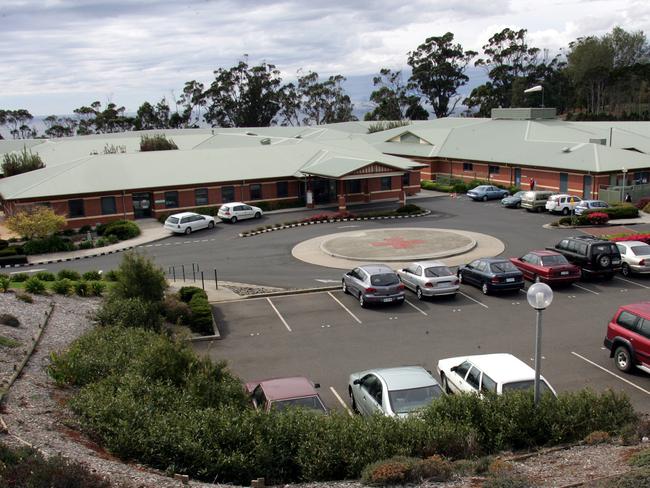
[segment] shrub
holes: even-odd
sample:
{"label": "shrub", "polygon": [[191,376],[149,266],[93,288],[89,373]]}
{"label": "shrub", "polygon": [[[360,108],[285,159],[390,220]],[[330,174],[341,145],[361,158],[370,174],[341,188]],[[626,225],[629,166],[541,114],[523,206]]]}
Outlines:
{"label": "shrub", "polygon": [[56,235],[53,235],[48,237],[39,239],[33,239],[26,242],[23,246],[23,252],[27,255],[29,255],[70,251],[72,248],[71,242],[66,238],[62,238]]}
{"label": "shrub", "polygon": [[600,431],[594,431],[586,436],[584,439],[585,444],[589,445],[593,445],[605,443],[609,442],[611,440],[611,436],[608,432]]}
{"label": "shrub", "polygon": [[103,236],[106,228],[106,224],[100,224],[102,223],[98,224],[97,224],[95,228],[95,231],[98,236]]}
{"label": "shrub", "polygon": [[397,214],[411,214],[420,213],[424,210],[422,208],[416,205],[412,204],[408,204],[398,208],[396,211]]}
{"label": "shrub", "polygon": [[54,293],[62,295],[67,295],[71,294],[73,289],[72,284],[73,282],[66,278],[64,278],[53,282],[51,288]]}
{"label": "shrub", "polygon": [[7,293],[9,290],[11,283],[11,279],[7,276],[2,275],[4,276],[0,276],[0,289],[3,293]]}
{"label": "shrub", "polygon": [[18,273],[11,275],[11,281],[16,282],[18,283],[27,281],[30,277],[31,276],[27,273]]}
{"label": "shrub", "polygon": [[0,249],[0,257],[14,256],[18,254],[17,250],[18,249],[14,246],[10,247],[7,247]]}
{"label": "shrub", "polygon": [[371,464],[364,469],[361,479],[363,483],[372,486],[384,486],[389,485],[404,484],[412,482],[411,476],[411,472],[416,461],[415,459],[403,457],[397,457],[390,459],[381,461]]}
{"label": "shrub", "polygon": [[116,298],[114,297],[105,302],[97,312],[95,318],[100,325],[108,326],[112,325],[126,327],[140,327],[146,329],[159,330],[161,323],[158,305],[147,301],[141,298]]}
{"label": "shrub", "polygon": [[95,241],[95,246],[98,247],[104,247],[108,245],[109,243],[108,239],[104,238],[105,237],[101,237]]}
{"label": "shrub", "polygon": [[163,134],[157,134],[149,135],[145,134],[141,136],[140,145],[140,151],[149,151],[172,150],[177,150],[178,147],[171,138],[169,139]]}
{"label": "shrub", "polygon": [[120,239],[115,235],[111,234],[112,235],[108,235],[106,238],[109,244],[114,244],[118,242],[119,242]]}
{"label": "shrub", "polygon": [[57,274],[57,278],[60,280],[64,279],[68,279],[72,281],[78,281],[81,279],[81,275],[77,272],[72,270],[62,269],[64,270],[60,270]]}
{"label": "shrub", "polygon": [[451,463],[440,456],[436,455],[417,461],[412,468],[412,478],[415,482],[419,482],[423,480],[428,480],[442,482],[449,480],[451,478],[453,471]]}
{"label": "shrub", "polygon": [[42,281],[52,282],[51,281],[56,281],[56,277],[53,273],[45,271],[41,271],[37,273],[34,276]]}
{"label": "shrub", "polygon": [[84,225],[78,229],[78,234],[80,235],[84,235],[91,231],[92,231],[92,226],[88,225]]}
{"label": "shrub", "polygon": [[20,322],[18,318],[11,314],[7,313],[2,313],[4,314],[0,314],[0,324],[16,328],[20,326]]}
{"label": "shrub", "polygon": [[145,301],[158,302],[162,302],[167,284],[164,273],[160,268],[155,266],[151,260],[144,256],[134,252],[129,252],[124,255],[121,263],[118,269],[115,285],[111,291],[112,295],[117,298],[140,298]]}
{"label": "shrub", "polygon": [[97,281],[102,279],[102,275],[99,271],[95,270],[91,270],[91,271],[84,272],[82,275],[82,279],[88,281]]}
{"label": "shrub", "polygon": [[587,215],[593,213],[605,213],[609,216],[610,220],[618,219],[635,218],[639,217],[639,211],[634,205],[625,203],[627,204],[618,204],[611,207],[602,209],[597,211],[589,210],[584,212],[583,215]]}
{"label": "shrub", "polygon": [[25,283],[25,291],[29,293],[36,294],[43,294],[46,292],[46,288],[45,283],[36,277],[32,275]]}
{"label": "shrub", "polygon": [[15,295],[18,300],[19,300],[26,303],[33,303],[33,299],[32,296],[26,293],[18,293]]}
{"label": "shrub", "polygon": [[162,307],[162,312],[168,322],[175,324],[188,325],[190,324],[191,316],[191,312],[187,303],[180,301],[177,297],[172,295],[173,296],[167,296],[163,302]]}
{"label": "shrub", "polygon": [[615,242],[626,241],[641,241],[650,244],[650,233],[646,234],[635,234],[621,235],[614,237],[610,237],[610,241],[611,240]]}
{"label": "shrub", "polygon": [[56,233],[65,226],[66,221],[64,216],[56,214],[53,210],[41,205],[36,205],[32,207],[18,212],[6,218],[6,226],[16,233],[29,239],[36,238],[45,238]]}
{"label": "shrub", "polygon": [[43,168],[46,166],[38,153],[33,154],[30,148],[29,151],[25,145],[20,153],[12,152],[5,153],[3,156],[2,169],[4,177],[8,177],[19,174]]}
{"label": "shrub", "polygon": [[87,282],[89,286],[89,294],[93,296],[101,296],[105,290],[106,289],[106,285],[104,282],[100,281],[90,281],[88,282]]}
{"label": "shrub", "polygon": [[593,212],[595,213],[590,213],[586,215],[587,221],[591,224],[598,225],[602,225],[606,224],[609,220],[609,215],[605,213],[601,212]]}
{"label": "shrub", "polygon": [[86,249],[90,249],[94,248],[94,245],[92,240],[86,240],[79,242],[77,245],[77,249],[82,250]]}
{"label": "shrub", "polygon": [[125,220],[118,220],[108,223],[102,230],[102,235],[108,239],[113,235],[115,239],[122,240],[126,240],[138,236],[140,233],[140,229],[134,222]]}
{"label": "shrub", "polygon": [[185,286],[180,288],[178,293],[180,300],[184,302],[189,303],[194,296],[194,295],[198,294],[206,299],[207,299],[207,295],[205,291],[199,287],[191,286]]}
{"label": "shrub", "polygon": [[73,283],[72,287],[75,294],[81,297],[85,297],[89,295],[90,293],[90,287],[88,282],[81,280]]}
{"label": "shrub", "polygon": [[110,270],[103,274],[104,281],[105,280],[111,282],[117,281],[118,274],[118,270]]}
{"label": "shrub", "polygon": [[9,242],[7,240],[1,239],[0,240],[0,250],[6,249],[9,245]]}
{"label": "shrub", "polygon": [[199,294],[195,294],[189,302],[189,307],[191,311],[191,317],[189,325],[191,330],[202,335],[214,335],[212,308],[207,300],[207,299]]}
{"label": "shrub", "polygon": [[642,197],[635,205],[637,209],[646,211],[644,210],[649,204],[650,206],[650,197]]}

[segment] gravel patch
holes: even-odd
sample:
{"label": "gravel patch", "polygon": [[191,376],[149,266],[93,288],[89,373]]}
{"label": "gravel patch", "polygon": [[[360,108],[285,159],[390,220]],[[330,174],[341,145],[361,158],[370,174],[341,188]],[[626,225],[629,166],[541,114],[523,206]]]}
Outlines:
{"label": "gravel patch", "polygon": [[262,286],[242,283],[228,282],[219,282],[220,286],[228,289],[241,296],[251,296],[270,293],[288,290],[285,288]]}

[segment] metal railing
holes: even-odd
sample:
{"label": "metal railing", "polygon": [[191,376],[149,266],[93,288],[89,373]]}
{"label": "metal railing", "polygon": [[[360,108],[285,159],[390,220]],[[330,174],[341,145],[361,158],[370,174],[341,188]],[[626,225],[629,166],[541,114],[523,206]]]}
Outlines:
{"label": "metal railing", "polygon": [[613,185],[600,187],[598,193],[599,199],[611,204],[612,203],[619,203],[624,201],[627,194],[630,195],[632,202],[636,202],[645,197],[650,197],[650,184],[641,184],[637,185]]}
{"label": "metal railing", "polygon": [[[214,277],[215,289],[218,289],[218,273],[216,269],[211,270],[201,270],[198,263],[191,263],[191,272],[190,269],[190,265],[181,264],[181,265],[168,266],[167,271],[167,277],[174,282],[181,281],[184,283],[190,282],[197,283],[197,280],[200,281],[202,289],[205,290],[205,280],[208,279],[209,281],[212,274]],[[208,277],[206,279],[206,272]]]}

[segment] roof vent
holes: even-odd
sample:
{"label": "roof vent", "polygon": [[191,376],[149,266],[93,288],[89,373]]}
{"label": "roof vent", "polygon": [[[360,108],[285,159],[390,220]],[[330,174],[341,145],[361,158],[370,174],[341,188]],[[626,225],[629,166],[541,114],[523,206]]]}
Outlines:
{"label": "roof vent", "polygon": [[257,136],[257,134],[252,132],[246,132],[246,135],[251,136]]}
{"label": "roof vent", "polygon": [[588,143],[592,143],[600,145],[606,145],[607,139],[601,138],[590,138]]}
{"label": "roof vent", "polygon": [[271,139],[269,138],[265,138],[260,140],[260,144],[265,145],[270,145],[271,143]]}

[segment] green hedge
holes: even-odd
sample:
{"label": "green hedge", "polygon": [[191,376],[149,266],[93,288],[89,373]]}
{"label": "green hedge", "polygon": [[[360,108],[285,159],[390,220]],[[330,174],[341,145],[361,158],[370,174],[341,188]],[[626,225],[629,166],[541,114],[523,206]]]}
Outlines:
{"label": "green hedge", "polygon": [[634,205],[630,204],[622,204],[618,205],[615,205],[611,207],[602,209],[584,211],[583,215],[586,215],[590,213],[599,212],[605,213],[610,216],[610,220],[618,219],[635,218],[639,217],[639,211]]}
{"label": "green hedge", "polygon": [[33,239],[28,241],[23,244],[23,252],[27,255],[41,254],[48,253],[69,251],[74,249],[72,242],[68,239],[54,235],[49,237],[41,239]]}
{"label": "green hedge", "polygon": [[194,296],[194,295],[198,294],[202,296],[207,299],[207,295],[205,291],[199,287],[193,286],[184,286],[179,289],[178,293],[180,300],[188,304]]}
{"label": "green hedge", "polygon": [[[112,325],[124,327],[139,327],[154,330],[159,330],[161,326],[160,307],[160,303],[154,303],[138,298],[121,298],[113,297],[103,303],[102,307],[97,312],[95,318],[100,325],[108,326]],[[80,294],[83,290],[86,294],[89,289],[76,286],[79,283],[86,283],[84,282],[74,282],[73,287],[75,293]]]}
{"label": "green hedge", "polygon": [[[101,235],[107,237],[114,236],[120,240],[125,240],[136,237],[140,234],[140,229],[134,222],[125,220],[117,220],[109,223],[102,227],[101,228]],[[99,228],[98,233],[99,235]]]}
{"label": "green hedge", "polygon": [[214,335],[213,320],[212,309],[207,299],[200,293],[195,293],[188,304],[191,311],[190,323],[189,324],[191,330],[202,335]]}

